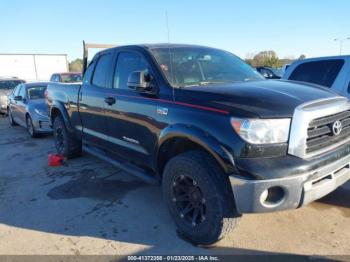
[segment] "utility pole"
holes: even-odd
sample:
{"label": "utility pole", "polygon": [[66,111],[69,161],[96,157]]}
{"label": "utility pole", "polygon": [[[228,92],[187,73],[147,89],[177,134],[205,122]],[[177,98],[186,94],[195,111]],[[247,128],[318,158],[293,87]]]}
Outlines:
{"label": "utility pole", "polygon": [[350,37],[345,37],[347,38],[341,38],[343,39],[337,38],[333,40],[337,42],[339,42],[339,54],[342,55],[343,42],[347,40],[350,40]]}

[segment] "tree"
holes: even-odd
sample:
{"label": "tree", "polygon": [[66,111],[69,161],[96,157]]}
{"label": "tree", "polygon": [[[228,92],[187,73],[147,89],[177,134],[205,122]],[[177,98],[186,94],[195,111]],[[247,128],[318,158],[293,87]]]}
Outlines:
{"label": "tree", "polygon": [[82,70],[83,64],[83,60],[78,58],[79,59],[76,59],[69,63],[69,71],[72,72],[81,72]]}
{"label": "tree", "polygon": [[301,57],[298,58],[298,60],[302,60],[306,58],[307,57],[303,54],[299,56]]}
{"label": "tree", "polygon": [[262,51],[255,55],[253,59],[250,61],[251,65],[256,67],[259,66],[265,66],[276,67],[280,66],[279,63],[279,59],[275,51],[271,50],[267,50],[269,51]]}

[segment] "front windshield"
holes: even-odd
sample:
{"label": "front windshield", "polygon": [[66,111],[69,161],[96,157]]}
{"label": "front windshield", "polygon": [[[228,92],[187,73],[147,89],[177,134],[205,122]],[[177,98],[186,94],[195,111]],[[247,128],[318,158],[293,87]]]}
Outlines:
{"label": "front windshield", "polygon": [[46,86],[32,86],[27,88],[28,99],[32,100],[39,99],[43,99],[45,98],[45,94]]}
{"label": "front windshield", "polygon": [[241,82],[265,79],[260,74],[242,60],[230,53],[216,49],[195,47],[179,47],[177,48],[158,48],[150,49],[157,62],[171,85],[175,87],[184,87],[222,83]]}
{"label": "front windshield", "polygon": [[73,83],[80,82],[82,81],[82,77],[81,74],[62,74],[61,77],[63,83]]}
{"label": "front windshield", "polygon": [[4,81],[0,81],[0,89],[12,89],[16,87],[18,85],[24,82],[20,80],[6,80]]}
{"label": "front windshield", "polygon": [[271,69],[274,73],[276,76],[282,77],[284,72],[283,73],[283,69],[281,68],[271,68]]}

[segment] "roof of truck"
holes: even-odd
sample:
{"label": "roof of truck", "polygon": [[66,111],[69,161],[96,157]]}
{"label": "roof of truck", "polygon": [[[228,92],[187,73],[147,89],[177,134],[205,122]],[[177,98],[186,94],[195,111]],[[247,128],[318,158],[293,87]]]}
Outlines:
{"label": "roof of truck", "polygon": [[188,47],[207,48],[213,48],[211,47],[198,45],[190,44],[169,43],[168,43],[154,43],[150,44],[141,44],[125,45],[113,47],[112,49],[116,48],[127,47],[139,47],[147,49],[167,48],[175,48]]}
{"label": "roof of truck", "polygon": [[332,56],[318,57],[306,58],[301,60],[297,60],[296,62],[313,61],[328,60],[339,59],[343,59],[347,60],[350,59],[350,55],[342,55],[338,56]]}
{"label": "roof of truck", "polygon": [[150,49],[161,48],[173,48],[190,47],[195,47],[206,48],[210,48],[206,46],[205,46],[190,44],[185,44],[167,43],[157,43],[153,44],[141,44],[137,45],[139,46]]}

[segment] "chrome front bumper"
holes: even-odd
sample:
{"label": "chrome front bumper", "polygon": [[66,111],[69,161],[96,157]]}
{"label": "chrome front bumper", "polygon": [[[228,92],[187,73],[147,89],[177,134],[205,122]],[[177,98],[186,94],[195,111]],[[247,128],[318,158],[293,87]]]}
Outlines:
{"label": "chrome front bumper", "polygon": [[[253,213],[270,212],[289,209],[293,209],[305,205],[322,197],[330,193],[350,179],[350,154],[330,164],[306,173],[289,177],[269,180],[248,180],[235,176],[230,176],[230,182],[232,187],[237,209],[241,213]],[[278,192],[283,192],[282,197],[274,202],[266,202],[266,190],[279,188]]]}

